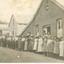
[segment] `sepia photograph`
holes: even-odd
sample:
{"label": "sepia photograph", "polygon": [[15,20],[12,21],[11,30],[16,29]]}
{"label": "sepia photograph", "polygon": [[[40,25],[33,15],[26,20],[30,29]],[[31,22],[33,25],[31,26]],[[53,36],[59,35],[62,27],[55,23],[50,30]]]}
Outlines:
{"label": "sepia photograph", "polygon": [[62,0],[0,0],[0,63],[64,63],[64,1]]}

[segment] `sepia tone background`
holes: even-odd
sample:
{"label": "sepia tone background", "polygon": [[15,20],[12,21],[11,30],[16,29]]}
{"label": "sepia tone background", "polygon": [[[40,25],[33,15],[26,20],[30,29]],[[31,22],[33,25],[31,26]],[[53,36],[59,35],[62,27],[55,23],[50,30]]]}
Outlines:
{"label": "sepia tone background", "polygon": [[[27,16],[28,20],[28,23],[32,17],[33,17],[37,10],[42,0],[0,0],[0,21],[4,22],[9,23],[11,15],[13,14],[14,15],[18,15],[18,18],[21,14],[22,22],[26,20],[24,19],[23,18]],[[55,0],[53,1],[57,1],[61,4],[64,5],[64,1],[62,0]]]}
{"label": "sepia tone background", "polygon": [[[0,30],[2,26],[2,28],[5,28],[5,25],[3,25],[6,23],[6,25],[7,23],[6,28],[11,27],[13,27],[13,30],[11,29],[10,33],[12,31],[14,30],[14,27],[16,28],[15,32],[17,30],[18,31],[16,27],[17,22],[16,24],[15,22],[15,26],[14,25],[14,23],[10,22],[10,20],[15,21],[13,20],[18,20],[19,22],[17,23],[29,23],[36,13],[37,10],[39,6],[42,1],[43,0],[0,0],[0,24],[1,22],[5,23],[2,25],[0,25]],[[50,59],[52,58],[44,57],[42,54],[42,56],[35,54],[34,56],[34,53],[30,52],[31,53],[27,52],[21,52],[13,50],[11,50],[7,48],[0,47],[0,52],[1,50],[0,57],[1,57],[0,62],[7,62],[5,61],[10,62],[17,62],[15,63],[22,62],[27,62],[35,60],[33,61],[36,62],[34,61],[38,62],[42,62],[43,59],[43,62],[50,62],[48,61],[53,62],[51,61],[55,62],[64,62],[64,61],[61,61],[64,59],[60,60],[56,60],[55,58]],[[64,5],[64,1],[62,0],[52,0],[55,1],[59,2],[59,5],[60,3],[63,7]],[[21,28],[19,25],[20,28],[18,29],[22,29]],[[14,44],[13,41],[12,43]],[[9,26],[8,24],[9,22]],[[21,19],[18,19],[19,18]],[[14,49],[14,46],[13,47]],[[31,58],[33,59],[30,59]]]}

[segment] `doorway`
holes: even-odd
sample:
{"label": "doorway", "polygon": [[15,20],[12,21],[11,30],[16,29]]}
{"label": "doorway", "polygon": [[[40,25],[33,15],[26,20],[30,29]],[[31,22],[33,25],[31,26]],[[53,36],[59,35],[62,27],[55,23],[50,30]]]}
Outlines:
{"label": "doorway", "polygon": [[46,25],[44,26],[43,27],[43,35],[46,35],[51,34],[51,29],[50,25]]}
{"label": "doorway", "polygon": [[59,38],[63,37],[63,33],[62,24],[62,19],[58,19],[60,20],[57,20],[57,37]]}

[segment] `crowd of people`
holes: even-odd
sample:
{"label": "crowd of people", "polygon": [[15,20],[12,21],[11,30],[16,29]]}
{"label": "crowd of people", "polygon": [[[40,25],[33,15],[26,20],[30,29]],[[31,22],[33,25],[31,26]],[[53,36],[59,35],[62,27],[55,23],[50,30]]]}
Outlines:
{"label": "crowd of people", "polygon": [[61,58],[64,58],[64,38],[63,37],[61,38],[53,38],[49,33],[47,36],[43,36],[43,38],[41,35],[37,36],[33,36],[32,34],[22,37],[20,37],[16,40],[5,38],[0,38],[0,46],[9,48],[21,51],[26,51],[27,53],[27,51],[31,52],[44,54],[46,56],[56,56],[57,58],[57,56]]}

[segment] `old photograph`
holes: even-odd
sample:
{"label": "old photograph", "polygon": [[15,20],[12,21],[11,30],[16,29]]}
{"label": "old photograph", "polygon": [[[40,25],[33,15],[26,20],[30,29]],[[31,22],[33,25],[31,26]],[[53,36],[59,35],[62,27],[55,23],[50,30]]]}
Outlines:
{"label": "old photograph", "polygon": [[0,0],[0,63],[64,63],[64,1],[62,0]]}

